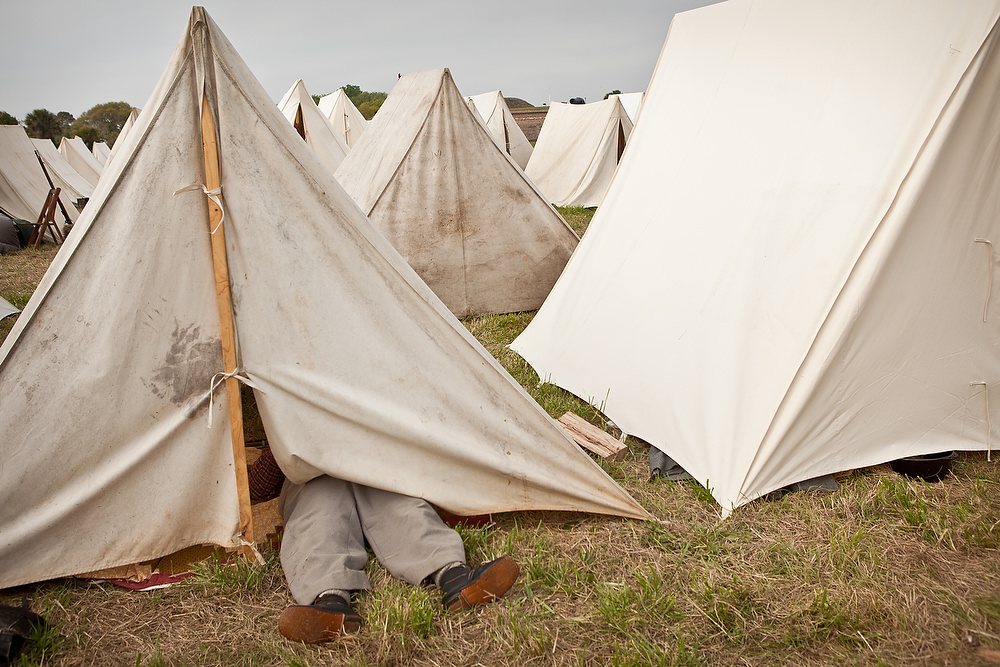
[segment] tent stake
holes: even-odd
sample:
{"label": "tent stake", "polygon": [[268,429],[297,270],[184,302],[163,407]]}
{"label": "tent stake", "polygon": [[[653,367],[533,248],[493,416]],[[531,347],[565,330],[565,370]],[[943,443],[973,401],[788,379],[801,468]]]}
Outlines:
{"label": "tent stake", "polygon": [[[223,213],[218,204],[209,197],[209,228],[211,239],[225,373],[232,374],[237,370],[237,362],[224,228],[221,224]],[[233,455],[239,501],[240,525],[244,543],[240,549],[247,558],[254,558],[254,533],[248,486],[248,478],[244,445],[241,403],[239,381],[230,375],[225,381]],[[207,97],[203,95],[202,122],[202,133],[206,184],[206,190],[211,191],[220,188],[219,159],[215,127]]]}

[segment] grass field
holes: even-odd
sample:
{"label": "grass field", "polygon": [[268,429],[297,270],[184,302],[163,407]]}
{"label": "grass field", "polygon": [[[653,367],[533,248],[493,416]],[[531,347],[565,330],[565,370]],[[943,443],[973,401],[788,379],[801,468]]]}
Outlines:
{"label": "grass field", "polygon": [[[291,600],[274,550],[265,548],[266,564],[202,562],[194,577],[170,588],[142,593],[74,580],[62,580],[0,591],[0,603],[19,604],[23,595],[52,625],[21,658],[22,665],[538,665],[1000,665],[1000,472],[983,454],[962,454],[944,482],[928,483],[898,476],[887,465],[841,473],[837,493],[801,492],[745,505],[723,522],[710,495],[697,484],[650,481],[644,443],[630,440],[627,460],[602,466],[658,519],[647,522],[580,514],[531,512],[497,515],[492,526],[461,530],[472,564],[509,552],[522,566],[522,577],[502,602],[466,613],[444,613],[438,592],[397,583],[377,563],[368,564],[375,591],[359,596],[357,607],[367,623],[360,633],[331,644],[311,648],[285,641],[276,630],[278,615]],[[531,321],[532,313],[467,318],[463,323],[554,417],[570,409],[603,427],[602,415],[568,393],[539,381],[528,365],[505,346]],[[51,248],[0,257],[0,295],[22,307],[55,253]],[[586,229],[592,210],[560,210],[579,233]]]}

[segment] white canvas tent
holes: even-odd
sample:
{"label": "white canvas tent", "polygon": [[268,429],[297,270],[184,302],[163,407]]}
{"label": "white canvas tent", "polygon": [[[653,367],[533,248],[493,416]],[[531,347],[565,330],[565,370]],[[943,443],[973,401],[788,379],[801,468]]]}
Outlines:
{"label": "white canvas tent", "polygon": [[644,92],[634,92],[632,93],[620,93],[613,96],[618,98],[634,127],[637,120],[639,112],[642,103]]}
{"label": "white canvas tent", "polygon": [[269,443],[284,472],[297,483],[325,473],[359,483],[418,496],[460,515],[541,507],[646,517],[646,512],[578,448],[456,320],[368,221],[296,134],[204,9],[194,9],[187,29],[158,85],[82,216],[0,349],[0,456],[0,588],[150,559],[199,543],[236,546],[249,535],[236,473],[243,469],[238,384],[222,372],[236,373],[252,382]]}
{"label": "white canvas tent", "polygon": [[105,141],[96,141],[93,145],[92,152],[95,158],[101,163],[102,167],[105,165],[110,155],[110,149]]}
{"label": "white canvas tent", "polygon": [[611,181],[632,129],[632,123],[617,97],[612,98],[589,104],[552,103],[547,113],[525,172],[550,202],[560,206],[598,206]]}
{"label": "white canvas tent", "polygon": [[478,111],[488,131],[498,146],[514,159],[520,168],[524,169],[527,165],[532,153],[532,146],[514,119],[500,90],[490,92],[468,97],[467,102]]}
{"label": "white canvas tent", "polygon": [[446,68],[402,75],[363,136],[336,173],[338,181],[414,269],[456,315],[511,312],[535,309],[541,304],[578,242],[576,234],[543,198],[509,156],[498,147],[467,106]]}
{"label": "white canvas tent", "polygon": [[82,138],[78,137],[69,138],[64,136],[59,144],[59,152],[70,165],[93,186],[96,186],[104,166],[99,162],[90,149],[88,149]]}
{"label": "white canvas tent", "polygon": [[291,86],[277,106],[331,173],[336,170],[350,150],[348,146],[324,114],[320,111],[300,78]]}
{"label": "white canvas tent", "polygon": [[0,297],[0,320],[12,315],[16,314],[21,311],[15,307],[7,301],[2,297]]}
{"label": "white canvas tent", "polygon": [[342,88],[320,98],[318,108],[328,119],[349,148],[353,147],[367,127],[368,122],[347,95]]}
{"label": "white canvas tent", "polygon": [[34,145],[21,125],[0,125],[0,208],[14,218],[35,222],[38,217],[49,191],[49,186],[35,153]]}
{"label": "white canvas tent", "polygon": [[[52,141],[47,139],[31,139],[31,142],[40,155],[55,186],[61,188],[60,199],[72,221],[78,218],[78,212],[75,206],[77,199],[91,197],[94,191],[94,186],[74,169],[56,148]],[[37,211],[32,221],[38,216]]]}
{"label": "white canvas tent", "polygon": [[989,295],[998,265],[994,244],[1000,241],[1000,117],[996,100],[1000,85],[999,3],[995,0],[897,0],[882,3],[787,0],[731,0],[674,17],[626,157],[579,248],[542,309],[512,346],[546,379],[602,405],[615,424],[659,447],[710,489],[725,511],[794,482],[909,456],[955,450],[985,450],[1000,436],[1000,301]]}
{"label": "white canvas tent", "polygon": [[133,107],[128,117],[123,124],[111,148],[111,151],[108,157],[109,161],[114,156],[117,151],[119,146],[125,144],[125,138],[136,121],[141,110],[135,107]]}

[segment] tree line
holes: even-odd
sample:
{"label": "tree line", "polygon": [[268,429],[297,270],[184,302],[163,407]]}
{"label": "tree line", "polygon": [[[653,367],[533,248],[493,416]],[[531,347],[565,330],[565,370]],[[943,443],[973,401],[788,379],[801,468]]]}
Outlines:
{"label": "tree line", "polygon": [[22,121],[4,111],[0,111],[0,125],[11,125],[22,124],[30,137],[49,139],[58,145],[61,138],[79,136],[91,150],[94,143],[102,141],[112,146],[132,110],[132,105],[120,101],[99,104],[86,111],[77,118],[65,111],[54,113],[46,109],[36,109],[26,114]]}
{"label": "tree line", "polygon": [[[77,118],[65,111],[54,113],[46,109],[36,109],[30,112],[20,121],[8,112],[0,110],[0,125],[10,125],[23,124],[29,137],[49,139],[58,145],[61,138],[79,136],[91,150],[94,143],[104,141],[108,146],[112,146],[132,110],[132,105],[122,101],[99,104],[86,111]],[[358,85],[349,84],[342,86],[347,95],[365,118],[371,120],[386,98],[387,93],[363,91]],[[314,101],[318,104],[320,96],[313,95]]]}

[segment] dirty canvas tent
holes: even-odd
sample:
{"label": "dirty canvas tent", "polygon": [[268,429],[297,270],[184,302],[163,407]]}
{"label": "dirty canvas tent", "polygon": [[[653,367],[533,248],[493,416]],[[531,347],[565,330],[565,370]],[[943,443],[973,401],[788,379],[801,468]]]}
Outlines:
{"label": "dirty canvas tent", "polygon": [[532,146],[514,119],[500,90],[490,92],[468,97],[467,102],[478,111],[488,131],[498,146],[514,159],[520,168],[524,169],[527,165],[532,152]]}
{"label": "dirty canvas tent", "polygon": [[368,122],[341,87],[333,93],[320,97],[318,108],[328,119],[334,128],[340,135],[349,148],[353,147],[367,127]]}
{"label": "dirty canvas tent", "polygon": [[98,160],[80,137],[63,137],[60,142],[58,151],[71,166],[93,186],[96,186],[104,167]]}
{"label": "dirty canvas tent", "polygon": [[293,85],[278,104],[280,110],[325,166],[333,173],[351,150],[324,114],[319,110],[300,78]]}
{"label": "dirty canvas tent", "polygon": [[1000,423],[1000,300],[990,295],[998,264],[994,245],[1000,243],[1000,106],[1000,57],[997,0],[897,0],[882,3],[787,0],[732,0],[675,16],[624,160],[577,253],[534,320],[512,346],[545,378],[595,403],[621,428],[654,444],[710,489],[725,511],[791,483],[912,455],[990,448]]}
{"label": "dirty canvas tent", "polygon": [[456,315],[511,312],[535,309],[541,304],[579,240],[573,231],[546,201],[508,155],[498,147],[469,108],[446,68],[402,75],[364,134],[336,173],[338,181],[413,268]]}
{"label": "dirty canvas tent", "polygon": [[[574,444],[467,332],[377,232],[289,125],[203,8],[194,8],[188,29],[146,106],[73,231],[0,349],[0,456],[0,588],[151,559],[196,544],[240,545],[244,530],[235,471],[239,470],[239,393],[234,379],[219,375],[231,367],[252,382],[271,449],[288,477],[300,483],[322,473],[423,498],[459,515],[532,508],[579,510],[643,517],[647,514]],[[223,347],[229,321],[235,326],[236,341]]]}
{"label": "dirty canvas tent", "polygon": [[552,103],[546,115],[525,172],[543,194],[555,205],[592,207],[598,205],[606,192],[632,130],[632,123],[618,98],[613,98],[589,104]]}

